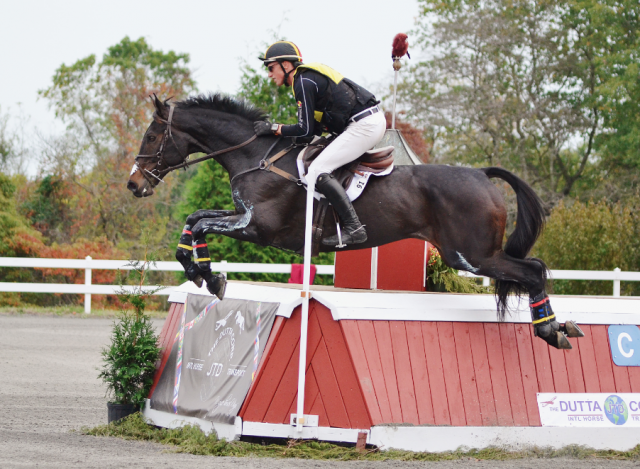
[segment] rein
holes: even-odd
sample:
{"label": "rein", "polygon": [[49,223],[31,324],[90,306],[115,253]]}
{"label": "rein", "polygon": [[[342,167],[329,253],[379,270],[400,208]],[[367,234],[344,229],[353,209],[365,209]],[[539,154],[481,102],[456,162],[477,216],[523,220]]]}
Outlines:
{"label": "rein", "polygon": [[[166,124],[162,142],[158,151],[155,155],[137,155],[135,158],[136,163],[143,158],[157,163],[156,167],[150,171],[149,170],[140,168],[143,176],[149,183],[152,187],[156,187],[159,182],[165,182],[161,179],[171,171],[182,168],[186,168],[190,166],[210,159],[222,154],[234,151],[243,147],[253,142],[258,136],[255,134],[247,140],[237,145],[221,150],[216,151],[194,160],[189,160],[188,155],[183,154],[174,139],[171,130],[173,114],[175,108],[175,104],[169,103],[170,109],[168,119],[164,120],[154,112],[154,118],[165,124]],[[293,144],[285,148],[272,157],[267,159],[268,156],[276,145],[281,140],[280,136],[271,146],[267,151],[264,158],[260,161],[258,166],[243,171],[233,176],[230,182],[231,184],[237,177],[256,170],[263,170],[272,172],[300,186],[303,185],[300,179],[285,171],[274,166],[275,162],[299,145]],[[164,153],[169,137],[183,159],[183,163],[172,166],[167,163],[164,158]],[[159,169],[165,165],[166,169]]]}

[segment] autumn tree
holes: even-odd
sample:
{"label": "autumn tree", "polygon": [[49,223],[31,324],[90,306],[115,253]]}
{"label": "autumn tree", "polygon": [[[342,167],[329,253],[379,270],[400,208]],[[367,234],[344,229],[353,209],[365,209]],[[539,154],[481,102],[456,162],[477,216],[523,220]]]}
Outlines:
{"label": "autumn tree", "polygon": [[[113,244],[128,250],[135,248],[141,225],[147,224],[156,227],[157,240],[162,239],[166,233],[165,227],[170,216],[171,191],[161,191],[152,199],[135,199],[124,186],[145,130],[151,121],[152,108],[147,98],[153,93],[163,98],[181,99],[196,88],[188,67],[189,55],[154,50],[143,38],[133,41],[126,36],[121,42],[109,48],[100,61],[93,54],[68,66],[64,64],[54,74],[52,86],[39,92],[67,127],[65,134],[48,142],[42,172],[71,182],[76,187],[76,216],[79,223],[78,236],[93,238],[104,236]],[[168,181],[176,176],[170,174]]]}
{"label": "autumn tree", "polygon": [[[420,15],[414,37],[426,57],[411,69],[400,89],[400,95],[409,116],[418,124],[428,129],[435,143],[433,154],[435,161],[476,166],[501,166],[513,171],[535,186],[550,208],[564,197],[575,194],[578,181],[591,178],[590,185],[597,184],[599,164],[606,154],[596,149],[624,143],[630,154],[637,155],[638,147],[632,148],[632,138],[622,139],[616,130],[624,124],[625,109],[634,111],[636,104],[628,101],[637,94],[637,42],[639,7],[638,2],[605,0],[536,1],[528,0],[452,1],[420,0]],[[628,135],[635,135],[635,117],[630,117]]]}

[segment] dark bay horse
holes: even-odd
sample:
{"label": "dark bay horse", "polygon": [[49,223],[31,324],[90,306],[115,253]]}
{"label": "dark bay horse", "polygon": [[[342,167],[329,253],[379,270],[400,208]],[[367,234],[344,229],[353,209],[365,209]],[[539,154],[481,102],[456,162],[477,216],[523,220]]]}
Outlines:
{"label": "dark bay horse", "polygon": [[[572,347],[566,336],[579,338],[583,334],[574,323],[559,324],[551,309],[545,289],[547,268],[542,260],[526,257],[543,229],[545,215],[539,198],[525,182],[506,170],[496,167],[477,169],[439,165],[396,166],[389,176],[371,178],[365,191],[354,203],[354,207],[369,236],[367,242],[344,248],[348,250],[374,247],[407,238],[426,240],[436,246],[447,266],[495,279],[499,319],[504,319],[509,294],[529,294],[535,333],[554,347],[567,349]],[[170,171],[183,166],[190,153],[215,153],[215,160],[229,172],[235,211],[199,210],[187,218],[176,256],[185,268],[186,277],[201,284],[203,277],[210,291],[221,296],[224,292],[224,278],[212,275],[205,235],[216,234],[301,253],[304,248],[306,189],[273,172],[258,169],[262,159],[290,145],[290,141],[269,136],[254,138],[253,122],[267,118],[262,111],[246,103],[218,94],[190,98],[174,105],[155,99],[154,119],[145,134],[127,185],[136,197],[150,197],[161,178]],[[498,178],[507,182],[516,193],[518,208],[516,228],[502,247],[506,221],[506,210],[503,197],[489,178]],[[297,175],[295,159],[301,148],[295,148],[276,163],[279,168],[293,175]],[[331,216],[326,216],[322,236],[333,236],[337,229]],[[330,246],[320,245],[320,251],[336,251]]]}

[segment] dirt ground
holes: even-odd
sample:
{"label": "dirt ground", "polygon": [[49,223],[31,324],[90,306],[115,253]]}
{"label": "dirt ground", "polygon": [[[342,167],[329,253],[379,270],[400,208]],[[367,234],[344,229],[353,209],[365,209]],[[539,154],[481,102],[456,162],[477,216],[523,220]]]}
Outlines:
{"label": "dirt ground", "polygon": [[[320,461],[230,458],[220,458],[170,453],[170,446],[87,436],[73,432],[84,426],[95,426],[107,422],[106,401],[103,386],[97,378],[101,349],[107,344],[112,320],[95,318],[0,314],[0,468],[37,467],[41,468],[56,467],[109,468],[134,466],[144,468],[172,467],[189,468],[336,468],[408,468],[421,467],[456,468],[573,468],[580,469],[626,467],[640,467],[640,462],[601,461],[562,459],[536,459],[509,461],[458,461],[431,463],[381,462],[326,462]],[[163,322],[157,319],[156,325],[159,329]]]}

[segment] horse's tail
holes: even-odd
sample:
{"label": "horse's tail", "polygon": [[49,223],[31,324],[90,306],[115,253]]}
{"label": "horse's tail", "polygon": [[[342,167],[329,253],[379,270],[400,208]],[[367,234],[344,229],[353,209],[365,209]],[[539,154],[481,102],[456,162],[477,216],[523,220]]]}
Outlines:
{"label": "horse's tail", "polygon": [[[482,168],[488,178],[499,178],[507,182],[515,191],[517,198],[517,213],[516,228],[507,240],[504,250],[506,254],[519,259],[525,259],[543,230],[545,222],[545,212],[541,200],[528,184],[507,170],[496,167]],[[507,301],[509,293],[521,294],[528,293],[525,287],[516,282],[496,279],[495,290],[498,303],[498,310],[499,318],[503,321],[507,308]],[[543,274],[546,278],[547,267],[541,260],[536,259],[543,266]]]}

